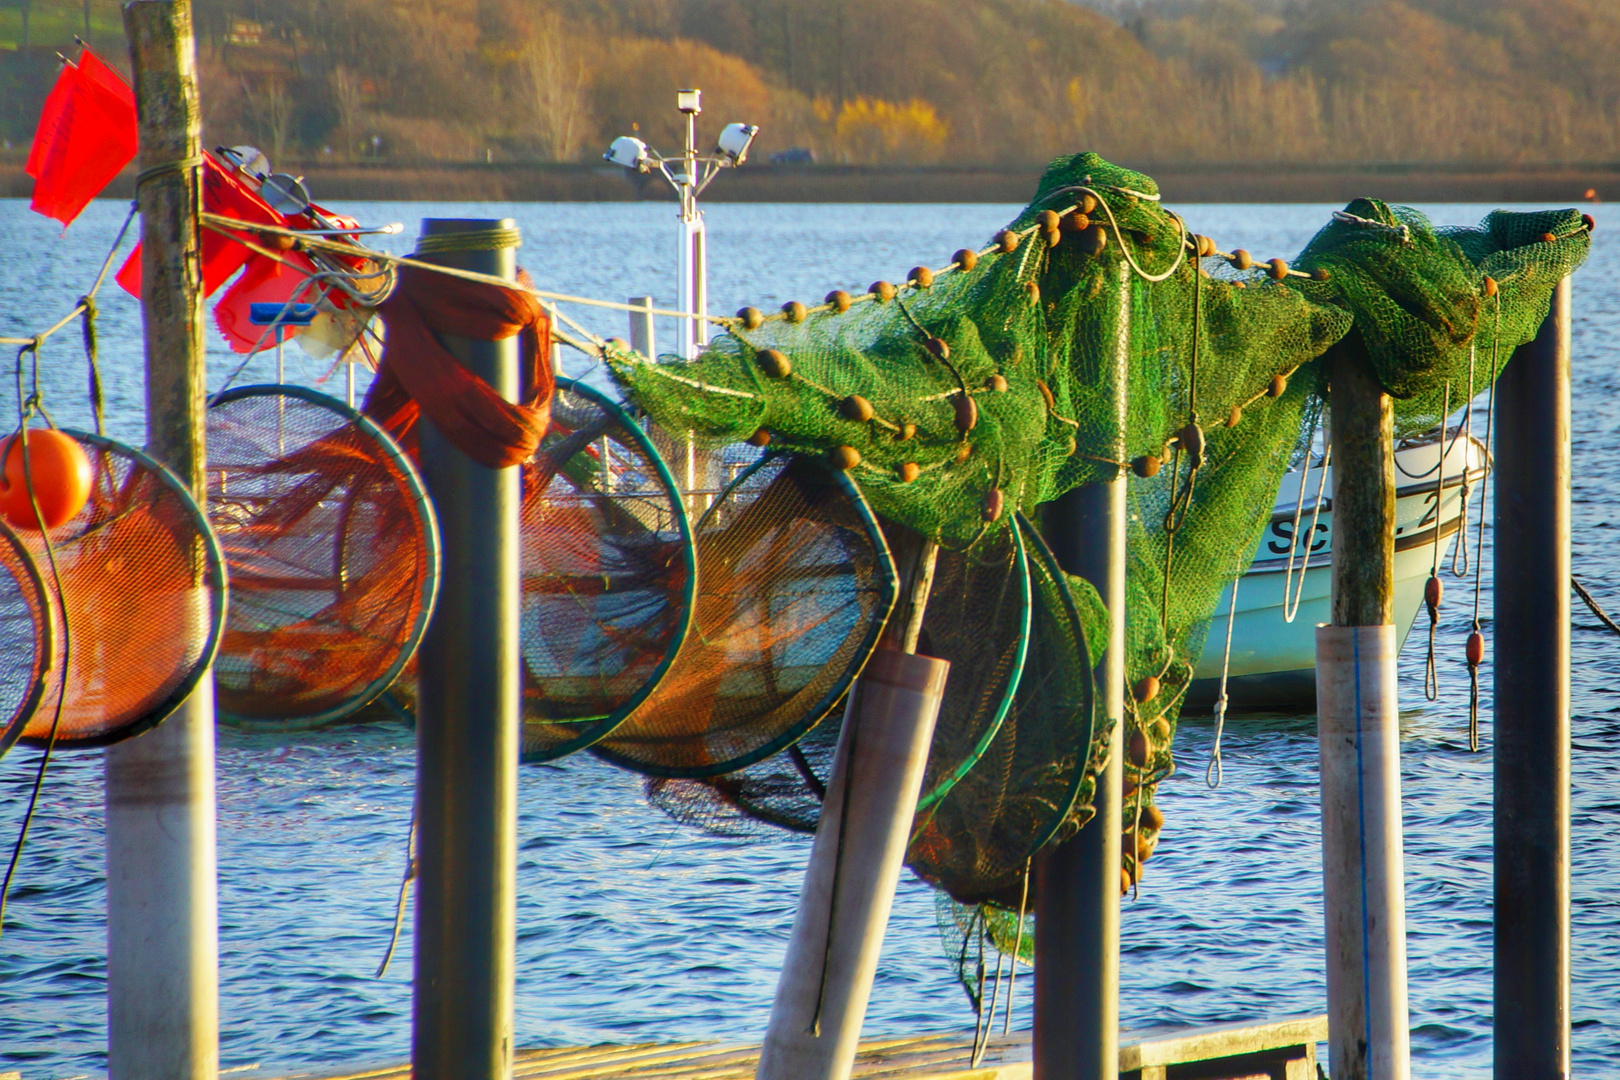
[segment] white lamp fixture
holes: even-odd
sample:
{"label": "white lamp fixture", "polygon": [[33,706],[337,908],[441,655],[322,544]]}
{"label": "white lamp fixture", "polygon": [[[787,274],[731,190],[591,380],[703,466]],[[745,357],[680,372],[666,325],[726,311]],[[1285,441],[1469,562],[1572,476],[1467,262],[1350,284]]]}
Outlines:
{"label": "white lamp fixture", "polygon": [[644,173],[657,169],[675,189],[680,202],[680,232],[678,294],[678,308],[692,316],[677,337],[679,356],[689,359],[708,341],[706,289],[706,248],[703,216],[697,207],[697,198],[721,169],[742,164],[759,129],[755,124],[730,123],[721,130],[714,153],[701,155],[696,150],[696,118],[702,111],[700,89],[677,90],[677,110],[685,116],[685,146],[680,156],[668,158],[650,149],[641,139],[623,135],[614,140],[603,157],[609,162]]}

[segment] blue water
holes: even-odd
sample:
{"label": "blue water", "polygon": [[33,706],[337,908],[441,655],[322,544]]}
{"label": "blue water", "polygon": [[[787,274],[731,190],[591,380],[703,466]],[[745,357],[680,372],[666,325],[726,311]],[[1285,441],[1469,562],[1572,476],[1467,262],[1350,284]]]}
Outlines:
{"label": "blue water", "polygon": [[[517,1039],[527,1045],[641,1039],[757,1039],[763,1029],[809,844],[802,838],[716,839],[679,828],[644,803],[637,778],[582,756],[522,771]],[[222,1054],[226,1067],[257,1065],[256,1076],[315,1065],[404,1059],[409,1049],[409,935],[386,978],[371,978],[389,932],[411,803],[413,748],[405,728],[348,728],[288,739],[221,731],[218,759]],[[1139,899],[1125,905],[1121,1012],[1126,1024],[1220,1022],[1323,1010],[1315,725],[1311,717],[1231,720],[1225,735],[1226,784],[1213,792],[1203,782],[1213,732],[1206,718],[1186,717],[1176,747],[1183,768],[1161,790],[1169,822]],[[1470,587],[1452,581],[1441,627],[1442,701],[1430,706],[1421,697],[1421,633],[1403,657],[1405,833],[1414,1071],[1425,1078],[1486,1076],[1490,1063],[1491,728],[1478,755],[1466,751],[1466,676],[1462,661]],[[100,754],[65,755],[53,772],[0,939],[0,1072],[17,1068],[29,1080],[104,1073],[104,888]],[[713,308],[770,307],[947,261],[951,250],[986,239],[1015,206],[713,206],[709,211]],[[1584,1075],[1620,1075],[1620,841],[1610,823],[1620,803],[1619,643],[1578,607],[1574,635],[1574,1067]],[[545,288],[616,299],[647,292],[673,303],[674,221],[667,205],[439,205],[370,203],[337,207],[368,222],[403,221],[412,235],[421,216],[515,216],[525,233],[522,261]],[[1575,286],[1575,569],[1601,601],[1620,611],[1620,560],[1611,508],[1620,494],[1620,389],[1609,342],[1620,325],[1619,251],[1602,225],[1620,218],[1599,206],[1595,251]],[[67,235],[14,200],[0,203],[0,336],[31,333],[55,320],[88,285],[125,208],[98,202]],[[907,879],[897,899],[866,1027],[869,1035],[964,1029],[973,1021],[939,945],[931,890]],[[142,373],[137,306],[113,287],[102,294],[102,353],[112,435],[142,442]],[[1294,255],[1332,207],[1184,206],[1192,227],[1262,257]],[[59,423],[88,425],[83,358],[71,333],[46,346],[41,382]],[[20,750],[0,761],[0,842],[13,836],[35,760]],[[326,369],[288,347],[289,379],[314,384]],[[1484,206],[1425,207],[1441,223],[1475,223]],[[582,311],[581,320],[600,333],[624,334],[618,313]],[[210,385],[218,387],[236,361],[221,347],[211,357]],[[251,363],[243,381],[269,381],[273,359]],[[1021,983],[1014,1026],[1029,1027],[1027,983]],[[11,383],[0,380],[0,415],[10,415]],[[568,359],[570,372],[602,380],[588,363]]]}

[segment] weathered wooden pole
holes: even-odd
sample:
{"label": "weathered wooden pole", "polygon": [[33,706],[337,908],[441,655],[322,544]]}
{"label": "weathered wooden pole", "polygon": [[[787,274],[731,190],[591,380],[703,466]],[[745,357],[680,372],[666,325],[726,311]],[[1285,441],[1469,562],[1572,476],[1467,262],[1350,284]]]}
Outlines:
{"label": "weathered wooden pole", "polygon": [[[1127,480],[1122,467],[1116,478],[1072,491],[1046,507],[1045,535],[1061,568],[1092,583],[1109,611],[1108,647],[1095,673],[1098,696],[1097,722],[1112,725],[1107,764],[1096,784],[1095,815],[1073,839],[1036,857],[1037,876],[1033,1053],[1035,1080],[1114,1080],[1119,1073],[1118,1006],[1124,696],[1126,677],[1126,566]],[[1114,393],[1116,438],[1112,458],[1124,462],[1131,324],[1131,270],[1121,262],[1113,362],[1107,373]]]}
{"label": "weathered wooden pole", "polygon": [[[185,702],[156,729],[105,751],[108,936],[108,1071],[113,1080],[206,1080],[218,1072],[217,880],[215,859],[214,710],[212,678],[205,675]],[[206,499],[204,321],[200,274],[200,121],[190,0],[135,0],[123,8],[137,100],[140,178],[137,193],[142,221],[142,304],[146,362],[147,450],[187,482],[199,502]]]}
{"label": "weathered wooden pole", "polygon": [[1336,1080],[1409,1080],[1409,1054],[1396,667],[1398,646],[1392,614],[1395,494],[1391,400],[1371,378],[1369,362],[1357,337],[1336,344],[1330,356],[1334,517],[1332,623],[1318,627],[1316,638],[1326,956],[1331,1072]]}
{"label": "weathered wooden pole", "polygon": [[1562,1080],[1570,1075],[1570,733],[1569,648],[1571,428],[1570,409],[1571,282],[1567,277],[1555,290],[1551,309],[1536,338],[1516,351],[1501,376],[1496,401],[1494,624],[1499,647],[1494,657],[1494,1074],[1497,1080]]}
{"label": "weathered wooden pole", "polygon": [[[518,516],[521,490],[519,468],[494,469],[475,462],[441,435],[424,412],[419,424],[422,475],[440,522],[443,569],[438,605],[420,650],[417,740],[419,828],[413,1027],[413,1074],[416,1080],[506,1080],[512,1073],[515,930],[516,790],[519,749]],[[435,238],[432,253],[418,256],[438,264],[515,279],[517,231],[513,220],[426,219],[421,234]],[[491,342],[441,336],[447,351],[502,396],[515,402],[521,395],[517,337]]]}

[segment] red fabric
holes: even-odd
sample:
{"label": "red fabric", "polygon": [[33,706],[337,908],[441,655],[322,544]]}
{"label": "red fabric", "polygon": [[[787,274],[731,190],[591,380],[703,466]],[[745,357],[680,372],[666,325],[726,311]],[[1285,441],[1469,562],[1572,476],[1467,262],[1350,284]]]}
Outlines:
{"label": "red fabric", "polygon": [[47,99],[25,171],[36,180],[30,208],[68,226],[87,206],[135,156],[137,143],[136,113],[133,91],[114,70],[86,47],[78,65],[66,63]]}
{"label": "red fabric", "polygon": [[[317,271],[308,256],[290,251],[283,254],[290,266],[251,253],[244,271],[221,297],[213,308],[216,325],[233,351],[241,354],[275,348],[275,337],[266,326],[252,324],[250,317],[251,305],[257,302],[292,303],[296,294],[298,303],[314,303],[319,297],[319,287],[306,285],[307,275]],[[289,341],[304,329],[300,326],[284,325],[280,329],[282,342]]]}
{"label": "red fabric", "polygon": [[[203,205],[205,210],[240,220],[269,225],[286,226],[288,221],[274,210],[239,178],[235,170],[223,165],[210,154],[205,153],[203,173]],[[265,260],[228,236],[205,228],[201,237],[204,295],[211,295],[252,259]],[[141,247],[138,243],[116,276],[118,284],[138,299],[141,292]],[[242,233],[245,238],[258,242],[252,235]]]}
{"label": "red fabric", "polygon": [[[548,426],[555,379],[550,364],[550,325],[537,299],[526,293],[403,266],[393,295],[378,310],[386,325],[385,347],[379,370],[362,408],[415,455],[415,424],[422,411],[451,443],[480,464],[496,469],[516,465],[531,458]],[[518,334],[522,402],[508,402],[445,350],[435,334],[498,341]],[[519,282],[529,284],[528,275],[520,273]]]}

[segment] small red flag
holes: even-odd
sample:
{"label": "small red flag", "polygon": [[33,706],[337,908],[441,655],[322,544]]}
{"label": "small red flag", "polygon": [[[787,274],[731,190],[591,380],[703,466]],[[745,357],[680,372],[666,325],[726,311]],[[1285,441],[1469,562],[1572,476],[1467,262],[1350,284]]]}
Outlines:
{"label": "small red flag", "polygon": [[31,208],[68,226],[86,207],[134,157],[138,143],[134,92],[117,73],[86,47],[77,65],[65,64],[46,101],[25,170],[35,181]]}

